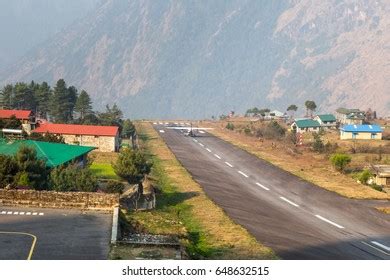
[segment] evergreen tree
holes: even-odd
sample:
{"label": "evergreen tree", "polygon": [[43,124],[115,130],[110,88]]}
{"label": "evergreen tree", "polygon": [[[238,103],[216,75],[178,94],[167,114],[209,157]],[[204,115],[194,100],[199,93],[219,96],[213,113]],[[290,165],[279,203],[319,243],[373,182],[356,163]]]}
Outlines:
{"label": "evergreen tree", "polygon": [[92,113],[92,102],[90,98],[90,97],[86,91],[82,90],[80,94],[77,99],[75,106],[75,112],[79,113],[80,118],[81,122],[83,122],[86,116]]}
{"label": "evergreen tree", "polygon": [[51,89],[49,85],[45,82],[44,82],[36,88],[34,92],[35,98],[37,105],[36,112],[38,117],[40,117],[46,119],[49,111],[49,102],[51,94]]}
{"label": "evergreen tree", "polygon": [[106,112],[102,113],[98,113],[100,114],[98,116],[102,125],[112,125],[119,126],[121,129],[122,125],[123,112],[122,114],[122,112],[116,104],[115,104],[111,107],[108,105],[106,105]]}
{"label": "evergreen tree", "polygon": [[311,118],[313,116],[313,112],[316,110],[317,106],[315,102],[310,100],[307,100],[305,103],[306,111],[306,115],[309,116],[309,111],[310,113]]}
{"label": "evergreen tree", "polygon": [[121,136],[125,138],[129,138],[134,135],[135,131],[135,127],[133,123],[128,119],[127,119],[123,122],[123,126]]}
{"label": "evergreen tree", "polygon": [[60,78],[57,82],[52,95],[51,95],[49,108],[50,116],[54,122],[59,123],[67,123],[69,120],[69,113],[67,109],[69,108],[68,99],[68,89],[64,80]]}
{"label": "evergreen tree", "polygon": [[5,109],[12,109],[13,107],[12,99],[13,95],[13,86],[12,84],[8,84],[1,89],[0,94],[0,108]]}
{"label": "evergreen tree", "polygon": [[14,87],[14,99],[13,101],[14,105],[14,109],[31,110],[35,111],[36,104],[34,94],[32,89],[25,83],[16,83]]}

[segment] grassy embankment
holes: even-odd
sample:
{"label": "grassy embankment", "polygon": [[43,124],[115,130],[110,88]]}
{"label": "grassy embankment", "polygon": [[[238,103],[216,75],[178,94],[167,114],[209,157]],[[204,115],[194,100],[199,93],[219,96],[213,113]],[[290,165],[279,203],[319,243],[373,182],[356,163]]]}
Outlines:
{"label": "grassy embankment", "polygon": [[277,258],[273,251],[259,243],[244,229],[235,223],[216,205],[207,197],[200,186],[192,179],[190,175],[180,164],[161,138],[149,123],[139,122],[136,126],[141,140],[141,146],[148,154],[153,163],[151,176],[159,190],[157,197],[157,209],[150,211],[127,212],[125,216],[132,226],[139,231],[154,234],[172,234],[180,236],[190,259],[273,259]]}
{"label": "grassy embankment", "polygon": [[[311,152],[307,150],[303,150],[301,154],[294,154],[291,147],[287,144],[282,142],[268,140],[260,141],[255,137],[246,135],[238,132],[225,129],[227,122],[205,122],[201,125],[208,125],[215,128],[211,133],[230,143],[247,151],[301,178],[317,185],[327,190],[332,191],[349,198],[360,199],[390,199],[390,194],[377,191],[367,186],[357,183],[352,177],[340,173],[334,170],[327,159],[324,155]],[[241,122],[241,124],[235,124],[235,126],[246,125],[251,122]],[[351,162],[354,164],[354,157]]]}

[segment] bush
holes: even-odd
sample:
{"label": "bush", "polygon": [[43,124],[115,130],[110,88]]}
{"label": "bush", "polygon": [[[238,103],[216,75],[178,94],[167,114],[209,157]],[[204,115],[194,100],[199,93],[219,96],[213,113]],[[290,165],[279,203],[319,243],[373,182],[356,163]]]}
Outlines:
{"label": "bush", "polygon": [[248,127],[247,126],[244,130],[244,133],[247,135],[251,135],[252,132],[250,128]]}
{"label": "bush", "polygon": [[363,184],[367,184],[367,182],[372,176],[373,178],[373,174],[368,170],[365,170],[361,172],[358,176],[358,180]]}
{"label": "bush", "polygon": [[109,180],[106,186],[105,191],[107,193],[117,193],[122,194],[124,189],[124,184],[121,182],[113,180],[110,181]]}
{"label": "bush", "polygon": [[286,129],[280,125],[277,121],[271,121],[266,127],[260,128],[256,131],[256,136],[259,137],[263,137],[267,139],[271,139],[278,140],[282,138],[286,135]]}
{"label": "bush", "polygon": [[234,130],[235,126],[234,128],[234,124],[233,124],[229,122],[228,124],[227,122],[226,129],[230,130]]}
{"label": "bush", "polygon": [[320,153],[324,152],[325,148],[325,146],[322,139],[321,140],[321,135],[318,133],[313,133],[314,141],[312,144],[312,148],[315,152],[319,152]]}
{"label": "bush", "polygon": [[374,184],[370,186],[372,187],[370,188],[374,188],[372,189],[382,192],[383,191],[383,187],[375,184]]}
{"label": "bush", "polygon": [[335,153],[337,154],[333,154],[330,158],[330,160],[335,169],[341,172],[344,172],[345,168],[351,161],[352,160],[350,156],[345,154],[341,154]]}
{"label": "bush", "polygon": [[97,181],[92,172],[89,168],[81,168],[75,164],[65,166],[63,165],[53,169],[50,174],[50,178],[51,188],[56,191],[72,191],[93,192],[97,190]]}
{"label": "bush", "polygon": [[149,173],[151,168],[151,163],[147,162],[145,155],[141,151],[137,150],[136,151],[131,149],[126,148],[122,149],[116,163],[113,166],[115,173],[122,178],[132,183],[139,182],[145,175]]}
{"label": "bush", "polygon": [[10,184],[14,183],[14,177],[18,172],[18,167],[16,162],[14,158],[10,156],[2,155],[0,155],[0,188],[3,188]]}

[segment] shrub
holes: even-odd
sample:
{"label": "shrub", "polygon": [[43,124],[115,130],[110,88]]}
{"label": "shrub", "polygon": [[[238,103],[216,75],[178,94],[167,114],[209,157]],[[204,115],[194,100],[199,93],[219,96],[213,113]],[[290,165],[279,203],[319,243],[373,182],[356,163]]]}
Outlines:
{"label": "shrub", "polygon": [[244,130],[244,133],[247,135],[251,135],[252,132],[250,128],[248,127],[247,126]]}
{"label": "shrub", "polygon": [[370,186],[372,187],[370,188],[374,188],[372,189],[382,192],[383,191],[383,187],[379,185],[374,184]]}
{"label": "shrub", "polygon": [[267,126],[260,128],[255,133],[257,137],[263,137],[267,139],[271,139],[278,140],[282,138],[286,135],[286,129],[280,125],[277,121],[271,121]]}
{"label": "shrub", "polygon": [[361,172],[358,176],[358,180],[363,184],[367,184],[367,182],[373,175],[369,170],[365,170]]}
{"label": "shrub", "polygon": [[6,187],[8,185],[13,183],[14,181],[14,177],[18,172],[18,167],[16,162],[14,158],[10,156],[2,155],[0,155],[0,188]]}
{"label": "shrub", "polygon": [[132,183],[139,182],[145,175],[149,173],[151,168],[151,163],[147,162],[145,155],[140,151],[126,148],[122,149],[116,163],[113,166],[115,173],[122,178]]}
{"label": "shrub", "polygon": [[124,184],[121,182],[113,180],[109,180],[107,184],[105,190],[106,193],[117,193],[122,194],[124,189]]}
{"label": "shrub", "polygon": [[50,174],[50,178],[51,188],[57,191],[75,191],[92,192],[96,191],[97,187],[97,181],[92,172],[89,168],[81,168],[75,164],[65,166],[63,165],[53,169]]}
{"label": "shrub", "polygon": [[234,128],[234,124],[233,124],[229,122],[228,122],[226,126],[226,129],[230,130],[234,130],[235,126]]}
{"label": "shrub", "polygon": [[341,172],[344,172],[346,166],[351,162],[351,158],[349,155],[336,153],[337,154],[333,154],[330,158],[330,160],[335,169]]}
{"label": "shrub", "polygon": [[321,135],[318,133],[313,133],[314,141],[312,144],[312,148],[315,152],[319,152],[320,153],[324,152],[325,148],[325,146],[322,139],[321,140]]}

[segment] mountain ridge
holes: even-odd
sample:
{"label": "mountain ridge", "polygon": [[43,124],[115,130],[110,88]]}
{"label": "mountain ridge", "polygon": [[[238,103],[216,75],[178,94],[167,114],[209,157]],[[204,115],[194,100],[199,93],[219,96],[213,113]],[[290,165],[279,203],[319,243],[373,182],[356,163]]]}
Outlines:
{"label": "mountain ridge", "polygon": [[210,2],[184,1],[132,1],[110,0],[101,4],[93,16],[86,17],[54,37],[54,41],[26,56],[11,68],[0,74],[0,85],[15,81],[45,80],[53,84],[58,78],[63,78],[69,83],[88,91],[97,105],[116,102],[121,104],[126,115],[137,118],[204,118],[234,110],[240,113],[253,106],[270,107],[284,111],[289,104],[296,104],[302,109],[305,99],[316,100],[321,112],[331,112],[340,106],[366,109],[370,107],[382,115],[388,115],[390,111],[389,77],[390,45],[390,8],[386,1],[343,1],[329,0],[314,4],[310,1],[216,1]]}

